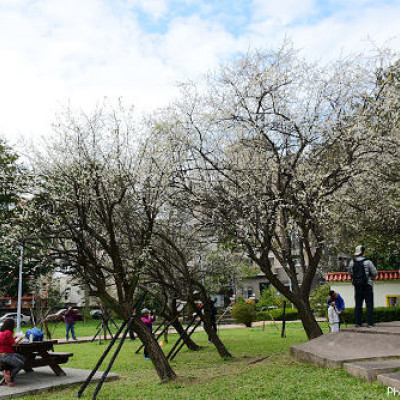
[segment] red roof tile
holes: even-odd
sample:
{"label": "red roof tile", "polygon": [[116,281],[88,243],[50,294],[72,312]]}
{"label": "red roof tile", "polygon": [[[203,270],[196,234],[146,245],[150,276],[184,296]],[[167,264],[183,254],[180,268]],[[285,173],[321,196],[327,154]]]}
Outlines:
{"label": "red roof tile", "polygon": [[[400,279],[400,272],[398,271],[378,271],[378,275],[377,276],[374,280],[396,280]],[[333,273],[328,273],[326,277],[326,281],[352,281],[348,272],[335,272]]]}

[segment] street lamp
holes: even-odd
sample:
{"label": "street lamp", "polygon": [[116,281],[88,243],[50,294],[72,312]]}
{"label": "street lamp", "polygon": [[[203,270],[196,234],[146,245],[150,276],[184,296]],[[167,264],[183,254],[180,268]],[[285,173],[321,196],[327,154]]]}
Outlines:
{"label": "street lamp", "polygon": [[24,245],[23,243],[19,243],[20,251],[20,257],[19,272],[18,293],[17,314],[17,332],[21,332],[21,319],[22,299],[22,277],[23,265],[24,259],[23,261],[24,255]]}

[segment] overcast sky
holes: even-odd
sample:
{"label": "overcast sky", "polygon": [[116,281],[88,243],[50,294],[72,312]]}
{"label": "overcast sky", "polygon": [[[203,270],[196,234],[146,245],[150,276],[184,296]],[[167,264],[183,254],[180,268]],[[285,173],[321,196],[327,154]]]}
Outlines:
{"label": "overcast sky", "polygon": [[400,0],[146,0],[0,0],[0,134],[12,144],[21,135],[27,138],[51,134],[51,124],[58,109],[68,102],[89,112],[105,96],[115,98],[122,96],[126,103],[135,105],[138,110],[148,111],[167,104],[174,97],[176,81],[192,78],[213,69],[236,54],[255,48],[278,48],[285,36],[290,38],[305,56],[324,61],[339,54],[363,50],[370,40],[379,45],[385,44],[400,51]]}

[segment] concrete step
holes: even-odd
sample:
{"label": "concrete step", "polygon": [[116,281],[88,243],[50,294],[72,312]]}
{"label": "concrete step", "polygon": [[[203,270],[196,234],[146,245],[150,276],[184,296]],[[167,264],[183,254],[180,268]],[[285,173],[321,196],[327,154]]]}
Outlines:
{"label": "concrete step", "polygon": [[393,321],[389,322],[383,322],[376,324],[376,326],[389,327],[396,327],[400,328],[400,321]]}
{"label": "concrete step", "polygon": [[[394,391],[395,390],[399,392],[398,395],[400,395],[400,376],[400,372],[393,372],[395,373],[382,374],[378,375],[377,378],[378,383],[388,387],[388,390],[387,395],[391,394],[395,394]],[[391,393],[389,393],[389,392],[391,388]]]}
{"label": "concrete step", "polygon": [[400,359],[389,359],[391,360],[386,360],[368,361],[360,362],[344,363],[343,366],[346,371],[350,374],[354,376],[362,378],[368,381],[372,381],[376,380],[378,375],[390,373],[400,369]]}
{"label": "concrete step", "polygon": [[400,325],[393,325],[395,324],[388,325],[384,325],[378,324],[374,326],[370,328],[369,328],[365,326],[361,327],[352,327],[342,328],[341,331],[346,332],[352,332],[366,334],[373,334],[394,335],[400,335]]}
{"label": "concrete step", "polygon": [[363,361],[369,360],[373,361],[389,358],[396,358],[400,357],[400,335],[372,334],[371,335],[358,332],[341,331],[337,333],[329,333],[304,343],[297,345],[291,347],[291,355],[298,361],[323,366],[327,368],[338,368],[344,363]]}

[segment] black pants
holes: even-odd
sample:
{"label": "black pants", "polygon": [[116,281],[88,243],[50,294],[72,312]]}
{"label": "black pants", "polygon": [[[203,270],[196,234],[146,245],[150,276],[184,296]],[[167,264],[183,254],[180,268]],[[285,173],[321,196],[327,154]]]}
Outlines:
{"label": "black pants", "polygon": [[14,380],[19,371],[24,367],[25,361],[26,360],[24,356],[18,353],[8,353],[6,354],[5,354],[1,357],[4,364],[6,364],[7,368],[10,368],[11,376],[11,381],[14,382]]}
{"label": "black pants", "polygon": [[373,325],[373,307],[374,309],[373,300],[373,290],[372,285],[367,284],[363,285],[354,285],[355,293],[355,325],[362,325],[362,313],[363,301],[365,300],[367,311],[367,325]]}

